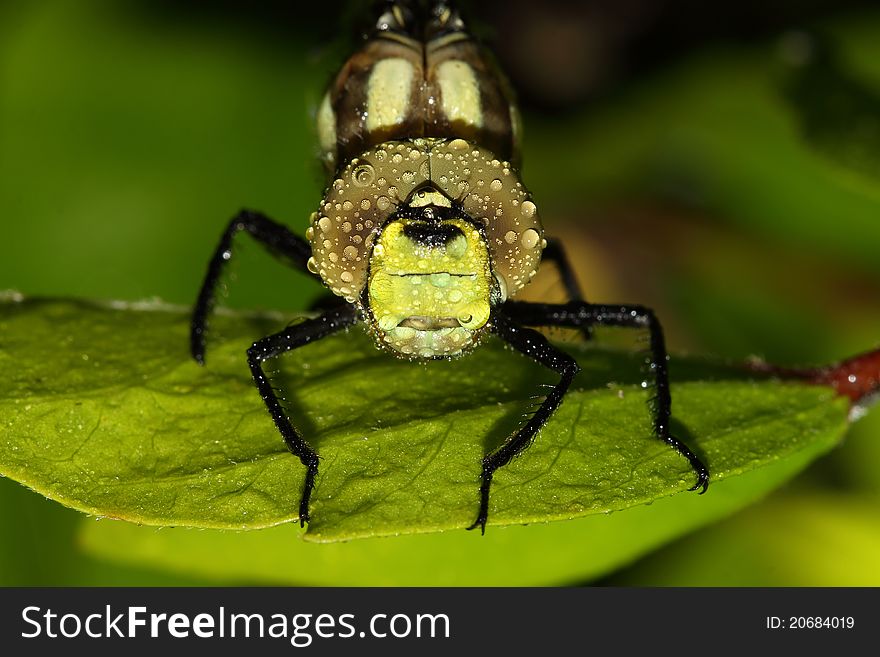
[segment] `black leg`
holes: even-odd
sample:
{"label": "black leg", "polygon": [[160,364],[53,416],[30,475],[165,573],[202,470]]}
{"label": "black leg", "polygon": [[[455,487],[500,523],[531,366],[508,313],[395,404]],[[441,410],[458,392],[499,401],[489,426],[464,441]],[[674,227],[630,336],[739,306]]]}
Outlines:
{"label": "black leg", "polygon": [[262,368],[262,363],[283,353],[327,336],[351,325],[357,321],[357,309],[352,305],[347,304],[343,307],[331,310],[316,318],[288,327],[284,330],[255,342],[247,352],[248,360],[254,381],[279,431],[282,435],[289,449],[308,468],[298,514],[302,527],[309,518],[309,501],[318,469],[319,457],[312,447],[303,439],[293,427]]}
{"label": "black leg", "polygon": [[[548,237],[546,246],[542,254],[542,260],[554,262],[561,279],[569,301],[585,301],[578,282],[565,250],[559,240]],[[588,322],[580,327],[583,336],[587,339],[592,339],[592,324]]]}
{"label": "black leg", "polygon": [[701,494],[706,491],[709,481],[709,471],[699,458],[682,442],[670,434],[671,398],[667,364],[668,360],[662,328],[652,310],[641,306],[587,304],[583,302],[572,302],[565,304],[545,304],[509,301],[502,308],[514,320],[526,325],[579,327],[587,323],[621,327],[645,329],[649,331],[651,356],[650,367],[655,383],[656,394],[652,401],[653,429],[656,436],[673,448],[688,460],[697,477],[697,482],[689,490],[702,489]]}
{"label": "black leg", "polygon": [[311,248],[308,242],[295,235],[284,226],[275,222],[262,214],[247,210],[242,210],[228,224],[212,257],[193,312],[190,336],[190,348],[192,356],[199,364],[204,364],[205,352],[205,335],[207,320],[213,306],[217,284],[227,261],[231,258],[233,237],[240,231],[246,231],[263,244],[274,254],[287,260],[303,271],[307,271],[307,263],[311,253]]}
{"label": "black leg", "polygon": [[572,380],[580,368],[572,357],[551,345],[543,335],[536,331],[519,326],[512,322],[501,312],[496,312],[492,319],[492,331],[504,341],[542,365],[560,374],[560,381],[552,388],[538,408],[522,428],[512,435],[500,446],[483,459],[480,492],[481,499],[479,512],[476,521],[467,529],[473,529],[479,526],[484,534],[488,513],[488,504],[491,482],[495,470],[509,463],[511,459],[526,448],[539,430],[543,427],[559,405]]}

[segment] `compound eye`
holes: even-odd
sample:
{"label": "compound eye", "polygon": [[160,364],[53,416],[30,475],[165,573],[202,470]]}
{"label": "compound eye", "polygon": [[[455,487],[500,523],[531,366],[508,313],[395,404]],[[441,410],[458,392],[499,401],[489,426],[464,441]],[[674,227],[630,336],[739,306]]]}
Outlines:
{"label": "compound eye", "polygon": [[397,209],[403,199],[408,198],[415,189],[426,184],[429,171],[427,145],[416,141],[400,141],[381,144],[352,159],[337,175],[330,185],[318,212],[313,215],[307,235],[312,247],[312,258],[310,269],[319,275],[330,290],[350,302],[356,302],[367,283],[367,274],[373,245],[382,227]]}
{"label": "compound eye", "polygon": [[507,162],[498,160],[493,153],[463,139],[455,139],[436,145],[431,152],[431,169],[432,181],[451,198],[459,200],[465,213],[481,222],[488,242],[495,274],[499,281],[502,300],[514,295],[536,274],[544,245],[543,230],[537,210],[515,169]]}

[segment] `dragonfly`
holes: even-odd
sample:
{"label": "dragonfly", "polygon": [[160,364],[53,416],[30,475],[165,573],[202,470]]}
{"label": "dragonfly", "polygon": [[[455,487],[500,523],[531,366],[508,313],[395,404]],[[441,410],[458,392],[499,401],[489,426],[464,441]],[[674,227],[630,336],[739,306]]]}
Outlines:
{"label": "dragonfly", "polygon": [[[190,335],[191,357],[205,365],[207,325],[223,270],[233,255],[234,236],[243,231],[290,265],[320,280],[335,300],[321,314],[254,342],[245,354],[255,385],[282,439],[306,469],[298,515],[301,526],[310,520],[310,501],[320,466],[320,456],[287,415],[264,370],[267,361],[363,322],[379,348],[398,358],[417,361],[466,357],[490,334],[558,375],[558,381],[544,390],[534,413],[482,458],[474,522],[468,528],[486,532],[493,474],[527,449],[563,401],[580,369],[575,359],[540,333],[539,327],[574,327],[590,338],[592,327],[603,325],[648,331],[651,372],[655,393],[650,409],[653,435],[687,459],[697,478],[690,490],[706,491],[710,477],[706,465],[670,431],[671,399],[666,348],[661,324],[652,310],[640,305],[587,303],[561,241],[545,234],[537,204],[519,176],[521,117],[511,87],[486,47],[472,35],[458,8],[450,1],[395,0],[379,4],[368,34],[336,73],[317,110],[316,121],[322,161],[329,180],[324,197],[311,217],[304,239],[260,212],[243,209],[228,223],[212,256],[193,311]],[[540,303],[515,300],[544,262],[554,263],[568,298],[565,303]]]}

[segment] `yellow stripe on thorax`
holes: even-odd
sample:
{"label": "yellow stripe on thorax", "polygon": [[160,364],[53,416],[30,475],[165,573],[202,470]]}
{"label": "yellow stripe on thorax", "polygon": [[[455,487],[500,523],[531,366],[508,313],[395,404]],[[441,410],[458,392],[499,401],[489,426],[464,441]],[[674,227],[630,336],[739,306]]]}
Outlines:
{"label": "yellow stripe on thorax", "polygon": [[403,58],[388,58],[377,61],[370,75],[367,87],[366,122],[366,129],[370,132],[394,126],[403,122],[410,110],[415,70],[412,64]]}
{"label": "yellow stripe on thorax", "polygon": [[480,128],[483,124],[483,118],[480,87],[473,69],[468,63],[457,60],[448,60],[439,65],[437,69],[437,80],[440,87],[442,108],[444,113],[450,122],[461,122]]}

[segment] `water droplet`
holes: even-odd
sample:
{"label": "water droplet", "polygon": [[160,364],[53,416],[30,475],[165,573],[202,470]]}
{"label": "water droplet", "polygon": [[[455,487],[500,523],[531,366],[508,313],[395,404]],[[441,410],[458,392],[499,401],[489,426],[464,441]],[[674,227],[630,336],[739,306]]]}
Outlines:
{"label": "water droplet", "polygon": [[527,249],[531,249],[535,248],[540,240],[540,237],[536,230],[530,228],[525,231],[524,232],[521,239],[522,245]]}
{"label": "water droplet", "polygon": [[362,164],[354,169],[352,172],[352,181],[355,186],[364,187],[371,185],[375,176],[374,168],[368,164]]}
{"label": "water droplet", "polygon": [[445,287],[449,284],[450,280],[450,274],[445,272],[431,274],[430,279],[431,284],[437,287]]}

